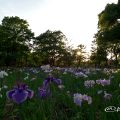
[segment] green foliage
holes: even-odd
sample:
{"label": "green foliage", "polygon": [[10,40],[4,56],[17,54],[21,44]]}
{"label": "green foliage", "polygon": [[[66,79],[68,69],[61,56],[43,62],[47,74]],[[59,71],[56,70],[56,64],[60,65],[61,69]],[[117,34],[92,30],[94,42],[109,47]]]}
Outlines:
{"label": "green foliage", "polygon": [[100,29],[104,28],[102,29],[107,28],[108,28],[115,24],[117,19],[120,17],[119,12],[118,5],[116,4],[107,4],[105,8],[106,9],[102,11],[98,16],[99,16],[99,20],[98,24],[99,28],[102,28]]}
{"label": "green foliage", "polygon": [[2,19],[2,24],[0,26],[0,53],[1,61],[5,61],[3,65],[16,65],[17,61],[19,64],[25,56],[26,57],[27,55],[30,51],[30,46],[29,48],[30,42],[32,39],[34,35],[28,27],[29,26],[26,20],[21,19],[18,17],[4,17],[3,21]]}
{"label": "green foliage", "polygon": [[[57,64],[57,63],[60,59],[63,60],[65,55],[68,53],[66,49],[66,43],[65,43],[67,39],[66,38],[64,34],[60,31],[53,31],[53,32],[49,30],[44,33],[39,35],[34,42],[34,43],[36,47],[35,49],[36,53],[40,54],[42,56],[43,62],[44,63],[53,65]],[[69,55],[65,56],[67,57],[68,56],[69,58]]]}
{"label": "green foliage", "polygon": [[[56,76],[61,79],[63,84],[66,87],[62,90],[58,89],[57,86],[51,86],[53,87],[52,92],[52,97],[47,98],[45,99],[41,99],[36,96],[37,92],[37,88],[41,86],[44,79],[46,78],[47,74],[42,71],[39,70],[38,73],[32,74],[31,72],[27,71],[29,69],[23,69],[19,70],[14,68],[15,69],[10,69],[6,72],[8,72],[9,76],[4,79],[3,78],[4,84],[5,85],[9,86],[8,87],[7,89],[2,89],[1,93],[3,96],[0,100],[0,116],[1,120],[17,119],[28,120],[109,120],[114,120],[119,119],[120,115],[119,112],[114,112],[109,113],[104,111],[105,108],[109,106],[114,106],[119,107],[120,105],[120,92],[119,88],[120,78],[119,76],[120,72],[113,73],[114,78],[111,80],[111,84],[109,86],[105,86],[95,85],[94,87],[90,88],[85,88],[84,83],[85,80],[90,80],[105,79],[103,78],[108,79],[109,77],[110,76],[104,73],[103,74],[103,70],[98,72],[92,73],[88,75],[88,78],[76,77],[72,74],[71,73],[63,74],[62,72],[58,71],[59,72],[54,72],[53,75]],[[15,84],[16,80],[19,76],[19,81],[26,83],[29,87],[31,89],[35,91],[34,97],[30,100],[28,100],[19,105],[16,104],[11,101],[8,101],[8,99],[6,99],[6,92],[11,89],[12,89]],[[75,104],[73,98],[73,94],[76,93],[87,94],[92,97],[92,101],[93,100],[91,105],[89,105],[83,102],[81,107]],[[96,93],[100,90],[107,91],[107,92],[112,94],[112,98],[109,100],[104,100],[104,93],[98,94]],[[28,72],[30,74],[27,80],[23,80],[26,76]],[[32,78],[35,78],[35,80],[31,82]]]}
{"label": "green foliage", "polygon": [[[96,43],[97,45],[97,50],[95,54],[94,52],[94,56],[93,58],[95,57],[97,59],[95,56],[96,53],[96,56],[100,56],[98,58],[100,62],[100,58],[103,61],[108,60],[106,59],[108,55],[110,56],[111,54],[111,61],[115,60],[115,65],[117,66],[119,62],[118,63],[118,58],[120,55],[119,48],[120,50],[120,24],[118,20],[120,17],[120,5],[118,0],[118,4],[107,4],[104,10],[98,15],[99,19],[98,24],[98,30],[97,34],[95,34]],[[98,64],[100,64],[99,61]]]}
{"label": "green foliage", "polygon": [[[13,17],[4,17],[0,26],[0,66],[39,66],[43,64],[49,64],[53,66],[68,66],[79,65],[84,62],[85,60],[85,52],[83,52],[85,48],[85,46],[83,45],[78,45],[80,46],[76,49],[71,48],[71,46],[68,46],[67,39],[65,35],[60,31],[52,31],[48,30],[44,33],[40,34],[39,36],[35,37],[33,32],[29,29],[29,25],[27,21],[16,16],[15,17],[11,16]],[[81,55],[79,55],[79,59],[78,60],[78,56],[76,56],[77,52],[76,54],[77,51],[81,52]]]}

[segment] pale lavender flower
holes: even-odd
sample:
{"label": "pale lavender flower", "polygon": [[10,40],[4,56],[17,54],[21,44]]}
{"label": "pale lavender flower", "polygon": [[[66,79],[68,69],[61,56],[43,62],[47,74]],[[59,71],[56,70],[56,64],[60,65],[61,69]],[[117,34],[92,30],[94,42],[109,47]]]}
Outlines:
{"label": "pale lavender flower", "polygon": [[84,86],[87,88],[93,87],[95,85],[95,81],[93,80],[88,80],[84,82]]}
{"label": "pale lavender flower", "polygon": [[85,74],[81,72],[76,72],[75,75],[77,77],[83,77],[87,78],[88,76]]}
{"label": "pale lavender flower", "polygon": [[77,105],[81,106],[82,102],[82,95],[78,93],[74,94],[74,103]]}
{"label": "pale lavender flower", "polygon": [[105,100],[110,100],[112,97],[113,96],[105,91],[104,92],[104,96]]}
{"label": "pale lavender flower", "polygon": [[92,97],[88,96],[88,101],[87,99],[89,105],[90,104],[92,103]]}
{"label": "pale lavender flower", "polygon": [[45,65],[41,66],[41,69],[45,71],[50,69],[50,65],[48,64],[49,65]]}
{"label": "pale lavender flower", "polygon": [[101,84],[101,78],[100,80],[96,80],[96,82],[98,85]]}
{"label": "pale lavender flower", "polygon": [[83,96],[82,94],[82,99],[87,101],[88,100],[88,96],[84,94]]}
{"label": "pale lavender flower", "polygon": [[103,79],[105,80],[103,80],[99,79],[101,80],[96,80],[96,82],[98,85],[107,86],[105,85],[110,85],[110,82],[112,81],[108,80]]}
{"label": "pale lavender flower", "polygon": [[84,95],[77,93],[75,94],[74,95],[74,103],[77,105],[81,106],[81,105],[83,101],[87,101],[89,105],[90,104],[92,103],[92,97],[89,96],[84,94]]}
{"label": "pale lavender flower", "polygon": [[88,102],[88,104],[91,104],[92,102],[92,98],[89,96],[84,94],[82,97],[83,97],[83,100]]}
{"label": "pale lavender flower", "polygon": [[110,85],[110,80],[104,80],[106,79],[102,80],[101,79],[101,84],[102,86],[109,85]]}

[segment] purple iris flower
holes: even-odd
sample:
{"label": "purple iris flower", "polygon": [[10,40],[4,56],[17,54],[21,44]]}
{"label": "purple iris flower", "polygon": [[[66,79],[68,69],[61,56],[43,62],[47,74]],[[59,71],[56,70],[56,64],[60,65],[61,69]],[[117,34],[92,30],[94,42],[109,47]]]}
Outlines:
{"label": "purple iris flower", "polygon": [[23,102],[28,98],[31,99],[33,97],[34,93],[32,90],[28,89],[28,86],[25,84],[19,84],[21,83],[17,84],[18,85],[13,87],[15,88],[11,89],[13,90],[7,91],[6,96],[7,94],[8,99],[12,100],[18,104],[22,103]]}
{"label": "purple iris flower", "polygon": [[97,85],[98,84],[99,84],[103,85],[101,86],[110,85],[110,82],[112,81],[108,80],[103,79],[105,80],[103,80],[99,79],[101,80],[96,80]]}
{"label": "purple iris flower", "polygon": [[77,105],[81,106],[81,105],[83,101],[87,101],[89,105],[90,104],[92,103],[92,97],[89,96],[84,94],[84,95],[77,93],[75,93],[73,99],[74,97],[74,103]]}
{"label": "purple iris flower", "polygon": [[61,79],[57,79],[52,76],[49,75],[43,82],[43,87],[45,88],[49,87],[48,86],[51,82],[57,84],[55,85],[60,85],[62,83]]}
{"label": "purple iris flower", "polygon": [[47,89],[43,87],[40,88],[39,86],[38,91],[38,97],[43,98],[44,98],[50,95],[50,89]]}
{"label": "purple iris flower", "polygon": [[83,100],[82,99],[82,94],[80,94],[76,93],[76,95],[75,93],[73,99],[74,97],[74,103],[77,105],[81,106]]}

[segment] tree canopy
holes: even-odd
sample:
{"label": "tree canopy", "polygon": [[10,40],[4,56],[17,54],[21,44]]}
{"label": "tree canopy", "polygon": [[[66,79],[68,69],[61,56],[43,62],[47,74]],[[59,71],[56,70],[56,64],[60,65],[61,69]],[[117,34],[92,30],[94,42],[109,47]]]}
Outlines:
{"label": "tree canopy", "polygon": [[67,39],[64,34],[60,31],[52,31],[48,30],[44,33],[43,33],[36,37],[36,40],[34,42],[35,46],[38,46],[35,49],[36,52],[41,54],[42,58],[43,58],[43,62],[46,62],[50,64],[50,62],[53,66],[57,60],[62,56],[64,56],[64,54],[66,50],[66,44],[65,42]]}
{"label": "tree canopy", "polygon": [[[107,4],[105,8],[98,16],[99,19],[98,24],[98,31],[95,35],[95,39],[97,44],[97,52],[96,52],[98,56],[98,52],[100,54],[99,50],[100,52],[101,48],[104,52],[102,52],[100,56],[101,56],[105,55],[104,56],[101,60],[105,61],[104,60],[103,58],[107,58],[108,55],[111,55],[111,59],[114,60],[115,60],[115,65],[117,66],[119,62],[120,52],[120,23],[119,21],[120,17],[120,0],[119,0],[117,4]],[[106,54],[103,54],[104,53]]]}
{"label": "tree canopy", "polygon": [[7,65],[16,64],[17,59],[20,62],[21,61],[24,56],[25,58],[26,52],[30,51],[30,46],[29,48],[30,42],[33,38],[34,37],[34,33],[28,28],[29,26],[26,20],[21,19],[18,17],[4,17],[3,21],[2,19],[2,24],[0,26],[0,56],[2,61],[6,61],[3,63]]}

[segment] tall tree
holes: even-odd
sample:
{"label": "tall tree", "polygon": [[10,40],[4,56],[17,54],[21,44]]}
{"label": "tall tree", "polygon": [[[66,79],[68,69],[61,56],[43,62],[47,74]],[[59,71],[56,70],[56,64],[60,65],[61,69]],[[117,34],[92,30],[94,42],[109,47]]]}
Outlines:
{"label": "tall tree", "polygon": [[98,42],[98,48],[100,45],[104,45],[107,52],[109,52],[106,54],[110,53],[113,53],[114,59],[115,57],[115,63],[117,67],[118,63],[118,58],[120,54],[120,33],[119,35],[120,31],[120,22],[119,24],[118,20],[120,17],[120,1],[118,1],[118,4],[107,4],[104,10],[98,15],[99,19],[98,24],[98,30],[99,28],[96,38]]}
{"label": "tall tree", "polygon": [[34,32],[33,34],[29,28],[28,28],[29,26],[26,20],[20,19],[20,18],[16,16],[15,17],[11,16],[13,17],[4,17],[2,21],[2,24],[0,26],[0,56],[2,59],[0,60],[4,59],[6,65],[16,64],[17,61],[22,61],[23,57],[25,57],[27,52],[30,52],[29,45],[30,45],[30,41],[33,39],[34,35]]}
{"label": "tall tree", "polygon": [[56,60],[57,60],[62,56],[63,56],[65,52],[63,51],[66,51],[66,46],[65,41],[67,40],[64,34],[60,31],[53,31],[47,30],[46,32],[39,35],[34,42],[35,46],[36,46],[35,51],[41,55],[43,59],[43,63],[46,64],[47,64],[55,65]]}

